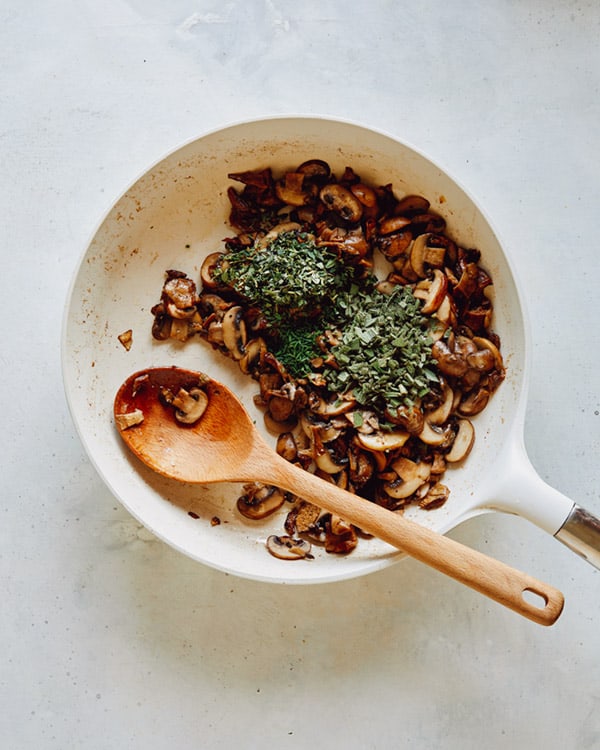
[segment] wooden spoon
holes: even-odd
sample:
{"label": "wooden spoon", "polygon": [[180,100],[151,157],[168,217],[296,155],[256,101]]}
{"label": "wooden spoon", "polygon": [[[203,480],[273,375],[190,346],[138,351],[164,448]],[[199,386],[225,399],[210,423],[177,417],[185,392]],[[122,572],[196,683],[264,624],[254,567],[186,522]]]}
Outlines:
{"label": "wooden spoon", "polygon": [[[191,483],[240,482],[258,481],[276,486],[308,500],[405,552],[409,555],[542,625],[552,625],[561,613],[565,600],[560,591],[502,563],[422,526],[400,515],[345,491],[288,462],[269,447],[259,434],[241,403],[225,386],[199,373],[174,367],[149,369],[132,374],[119,389],[114,401],[114,415],[122,438],[135,455],[151,468],[164,476]],[[199,420],[189,426],[176,420],[175,407],[165,404],[159,393],[165,388],[176,394],[180,387],[188,390],[200,386],[209,399],[206,408]],[[123,427],[124,415],[141,414],[144,421],[129,427]],[[536,596],[525,598],[526,591]]]}

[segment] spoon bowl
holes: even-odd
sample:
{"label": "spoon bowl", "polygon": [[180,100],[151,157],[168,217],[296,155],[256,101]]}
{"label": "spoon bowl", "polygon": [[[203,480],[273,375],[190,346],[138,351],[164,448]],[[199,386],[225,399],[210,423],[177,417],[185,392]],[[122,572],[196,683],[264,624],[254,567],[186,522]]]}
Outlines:
{"label": "spoon bowl", "polygon": [[[306,499],[403,551],[413,557],[540,624],[547,625],[554,623],[562,611],[564,599],[559,591],[527,575],[403,517],[345,491],[286,461],[265,443],[241,403],[229,389],[204,374],[177,367],[164,367],[135,372],[120,386],[114,401],[114,416],[122,438],[131,451],[150,468],[168,478],[190,483],[243,482],[257,481],[274,485]],[[176,410],[163,395],[177,392],[199,389],[206,395],[206,407],[198,420],[189,425],[178,420]],[[123,427],[123,419],[132,414],[134,424]],[[527,593],[535,595],[535,601],[525,597]]]}

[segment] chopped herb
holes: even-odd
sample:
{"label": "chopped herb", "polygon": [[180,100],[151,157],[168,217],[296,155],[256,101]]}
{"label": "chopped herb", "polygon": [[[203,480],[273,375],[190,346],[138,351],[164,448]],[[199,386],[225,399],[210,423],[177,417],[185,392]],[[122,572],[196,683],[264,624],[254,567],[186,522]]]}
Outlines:
{"label": "chopped herb", "polygon": [[407,287],[398,286],[390,295],[384,295],[373,288],[359,289],[355,287],[338,298],[335,309],[340,318],[335,323],[343,333],[331,350],[340,370],[326,369],[324,375],[330,389],[343,393],[351,390],[359,403],[382,411],[387,406],[409,405],[428,393],[438,380],[431,352],[432,342],[429,332],[429,321],[421,312],[421,304]]}
{"label": "chopped herb", "polygon": [[270,326],[274,354],[293,377],[303,377],[311,371],[311,362],[320,352],[316,338],[327,329],[341,332],[330,346],[336,367],[326,366],[323,375],[331,392],[347,393],[351,390],[358,403],[382,413],[387,406],[410,405],[430,391],[438,379],[431,352],[430,321],[421,312],[421,302],[415,298],[409,288],[399,286],[389,295],[376,290],[374,277],[355,278],[355,270],[327,248],[317,246],[311,235],[297,231],[283,232],[265,247],[258,245],[226,252],[214,273],[216,279],[232,287],[251,304],[259,308]]}
{"label": "chopped herb", "polygon": [[277,358],[285,367],[288,372],[294,377],[303,377],[311,371],[311,360],[319,354],[319,350],[316,341],[318,333],[311,321],[290,321],[279,325],[277,331],[277,341],[273,352]]}
{"label": "chopped herb", "polygon": [[312,236],[298,231],[282,232],[265,249],[257,244],[250,248],[246,248],[225,254],[221,263],[214,273],[216,279],[230,285],[251,303],[257,305],[270,323],[288,319],[290,315],[315,318],[325,304],[330,305],[337,295],[347,286],[353,271],[330,250],[316,245]]}

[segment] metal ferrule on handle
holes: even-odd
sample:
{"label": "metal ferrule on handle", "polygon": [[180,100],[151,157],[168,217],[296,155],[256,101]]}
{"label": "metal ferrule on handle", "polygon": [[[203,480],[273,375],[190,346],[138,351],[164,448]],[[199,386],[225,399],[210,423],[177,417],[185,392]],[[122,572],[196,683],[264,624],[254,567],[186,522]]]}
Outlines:
{"label": "metal ferrule on handle", "polygon": [[600,520],[578,505],[574,504],[572,510],[562,526],[554,536],[557,539],[597,568],[600,569]]}

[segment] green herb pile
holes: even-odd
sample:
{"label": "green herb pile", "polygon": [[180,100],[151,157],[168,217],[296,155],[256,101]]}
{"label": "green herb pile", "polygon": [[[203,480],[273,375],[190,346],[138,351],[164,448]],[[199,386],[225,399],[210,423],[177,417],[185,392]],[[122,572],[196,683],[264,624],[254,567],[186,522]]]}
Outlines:
{"label": "green herb pile", "polygon": [[373,276],[356,280],[354,269],[325,248],[317,247],[309,235],[298,232],[288,232],[280,235],[265,248],[254,247],[226,253],[214,277],[233,288],[251,304],[258,307],[275,332],[274,353],[293,377],[303,377],[312,370],[311,361],[322,353],[317,345],[317,337],[327,329],[339,331],[338,342],[329,349],[339,369],[326,366],[322,374],[331,392],[345,393],[351,390],[358,403],[382,412],[386,406],[410,404],[427,393],[438,380],[431,354],[432,342],[429,333],[429,320],[421,314],[421,304],[408,288],[397,286],[389,296],[377,291]]}
{"label": "green herb pile", "polygon": [[336,254],[316,245],[310,234],[295,231],[281,233],[265,248],[255,246],[227,253],[214,275],[217,279],[231,286],[252,304],[260,308],[268,322],[276,325],[288,319],[290,314],[302,318],[319,316],[324,306],[330,306],[340,292],[347,288],[353,274],[352,269],[338,258]]}
{"label": "green herb pile", "polygon": [[407,287],[397,286],[389,296],[374,289],[353,289],[338,298],[336,307],[340,320],[341,337],[331,350],[339,369],[325,370],[325,378],[330,390],[343,393],[351,390],[357,401],[383,412],[386,406],[397,407],[403,404],[409,405],[429,392],[434,384],[439,381],[431,353],[432,342],[429,332],[429,320],[421,314],[421,304]]}

